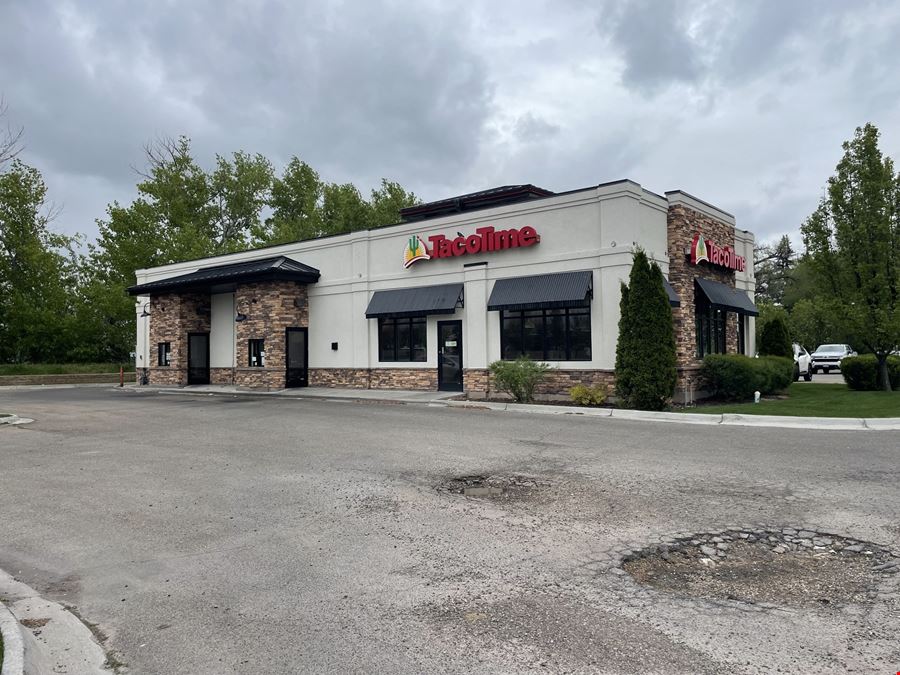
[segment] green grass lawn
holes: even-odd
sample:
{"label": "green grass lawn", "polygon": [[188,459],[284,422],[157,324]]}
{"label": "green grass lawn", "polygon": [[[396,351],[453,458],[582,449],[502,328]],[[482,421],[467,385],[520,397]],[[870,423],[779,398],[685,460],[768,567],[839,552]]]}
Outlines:
{"label": "green grass lawn", "polygon": [[728,413],[767,415],[831,417],[900,417],[900,391],[889,392],[873,391],[852,391],[844,384],[819,384],[795,383],[790,386],[785,399],[763,399],[759,404],[743,403],[700,405],[693,408],[681,409],[681,412],[689,412],[715,414]]}
{"label": "green grass lawn", "polygon": [[134,366],[129,364],[109,363],[70,363],[68,364],[0,364],[0,376],[11,375],[37,375],[60,374],[105,373],[118,373],[120,366],[124,367],[126,372],[134,372]]}

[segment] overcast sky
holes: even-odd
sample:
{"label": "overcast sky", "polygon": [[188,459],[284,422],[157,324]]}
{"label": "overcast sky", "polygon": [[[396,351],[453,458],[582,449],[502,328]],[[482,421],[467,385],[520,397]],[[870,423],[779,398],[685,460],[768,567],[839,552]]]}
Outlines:
{"label": "overcast sky", "polygon": [[241,149],[266,155],[280,168],[291,155],[299,155],[329,181],[353,182],[366,194],[384,176],[398,181],[426,201],[503,184],[532,183],[558,192],[628,177],[656,192],[681,188],[736,215],[739,225],[763,240],[794,233],[816,203],[854,128],[870,120],[882,130],[882,149],[900,161],[900,2],[825,1],[600,0],[387,1],[125,0],[0,0],[0,87],[12,124],[25,126],[25,160],[42,170],[54,202],[63,207],[56,228],[93,235],[109,201],[131,202],[144,143],[158,136],[190,136],[199,162],[210,167],[215,155]]}

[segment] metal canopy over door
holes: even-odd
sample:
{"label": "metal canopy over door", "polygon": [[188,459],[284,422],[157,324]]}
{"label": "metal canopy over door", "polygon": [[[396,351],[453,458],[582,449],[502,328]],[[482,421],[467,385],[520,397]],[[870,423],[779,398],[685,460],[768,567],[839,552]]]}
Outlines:
{"label": "metal canopy over door", "polygon": [[308,386],[308,355],[307,328],[286,328],[286,387],[303,387]]}
{"label": "metal canopy over door", "polygon": [[210,356],[209,333],[188,333],[188,371],[187,384],[192,385],[210,384]]}
{"label": "metal canopy over door", "polygon": [[462,320],[451,320],[437,322],[438,340],[438,389],[442,391],[463,391],[463,357]]}

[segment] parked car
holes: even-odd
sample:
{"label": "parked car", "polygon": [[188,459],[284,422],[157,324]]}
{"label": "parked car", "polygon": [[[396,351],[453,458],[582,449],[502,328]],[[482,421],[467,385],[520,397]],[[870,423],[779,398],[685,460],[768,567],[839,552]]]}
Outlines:
{"label": "parked car", "polygon": [[793,347],[794,361],[795,365],[794,370],[794,381],[798,381],[802,374],[804,380],[808,382],[812,380],[813,374],[812,358],[805,348],[794,342]]}
{"label": "parked car", "polygon": [[840,363],[843,358],[850,356],[857,356],[857,352],[852,349],[848,344],[825,344],[819,346],[812,354],[812,368],[814,373],[821,371],[827,374],[831,370],[840,370]]}

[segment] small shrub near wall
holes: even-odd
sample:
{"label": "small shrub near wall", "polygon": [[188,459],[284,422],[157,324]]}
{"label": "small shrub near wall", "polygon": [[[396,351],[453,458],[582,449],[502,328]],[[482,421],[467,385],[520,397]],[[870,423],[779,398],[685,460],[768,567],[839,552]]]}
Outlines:
{"label": "small shrub near wall", "polygon": [[703,385],[715,398],[740,401],[752,399],[756,390],[763,394],[772,394],[782,391],[788,387],[793,379],[793,360],[782,357],[771,357],[753,358],[737,354],[715,354],[704,357],[701,373]]}
{"label": "small shrub near wall", "polygon": [[583,406],[599,406],[606,402],[607,395],[607,391],[606,387],[601,385],[593,386],[587,386],[583,384],[579,384],[570,389],[570,397],[575,404]]}
{"label": "small shrub near wall", "polygon": [[489,368],[494,378],[495,385],[498,389],[511,395],[519,403],[528,403],[534,401],[534,391],[536,387],[545,377],[550,368],[549,364],[536,362],[522,355],[514,361],[496,361],[490,364]]}
{"label": "small shrub near wall", "polygon": [[[877,358],[872,354],[866,354],[855,357],[847,357],[842,360],[840,367],[843,378],[850,389],[861,391],[873,391],[882,389],[878,382],[878,365]],[[900,357],[889,356],[888,361],[888,373],[892,390],[900,389]]]}

